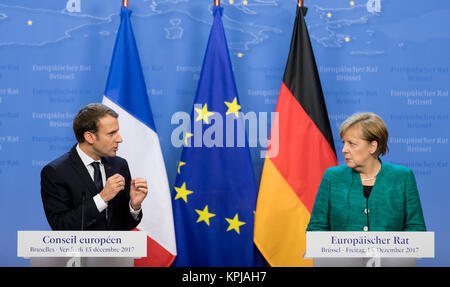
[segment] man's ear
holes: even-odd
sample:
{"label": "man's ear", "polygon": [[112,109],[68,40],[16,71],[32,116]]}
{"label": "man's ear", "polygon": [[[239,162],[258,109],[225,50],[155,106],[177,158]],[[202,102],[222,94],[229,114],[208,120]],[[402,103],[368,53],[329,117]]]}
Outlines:
{"label": "man's ear", "polygon": [[89,143],[89,144],[93,144],[96,139],[96,137],[94,133],[88,131],[84,133],[84,137],[85,141]]}

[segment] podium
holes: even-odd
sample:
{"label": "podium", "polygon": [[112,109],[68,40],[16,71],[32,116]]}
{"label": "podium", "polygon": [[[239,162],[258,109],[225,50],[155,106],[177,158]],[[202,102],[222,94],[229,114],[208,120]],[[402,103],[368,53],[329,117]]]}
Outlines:
{"label": "podium", "polygon": [[305,259],[313,259],[313,267],[416,267],[416,259],[425,258],[434,258],[434,232],[324,232],[320,231],[318,232],[307,232],[306,237],[306,252],[304,256]]}
{"label": "podium", "polygon": [[147,257],[147,236],[145,232],[141,231],[18,231],[18,240],[17,251],[18,257],[29,258],[31,267],[130,267],[134,266],[134,258]]}

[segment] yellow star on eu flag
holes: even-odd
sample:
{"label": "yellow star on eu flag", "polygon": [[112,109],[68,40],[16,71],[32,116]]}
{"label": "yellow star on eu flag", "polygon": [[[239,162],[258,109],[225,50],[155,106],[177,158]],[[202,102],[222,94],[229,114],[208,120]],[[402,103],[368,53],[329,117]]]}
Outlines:
{"label": "yellow star on eu flag", "polygon": [[207,106],[207,104],[205,104],[202,109],[198,108],[194,108],[198,115],[195,121],[203,120],[206,124],[209,124],[209,117],[213,115],[215,113],[213,112],[208,111]]}
{"label": "yellow star on eu flag", "polygon": [[240,230],[239,227],[247,223],[240,221],[239,220],[237,212],[235,216],[233,219],[225,218],[229,225],[228,229],[226,230],[227,232],[233,229],[239,234],[240,234]]}
{"label": "yellow star on eu flag", "polygon": [[195,209],[195,210],[199,215],[199,219],[198,217],[197,223],[203,221],[209,226],[210,224],[209,219],[212,217],[216,216],[215,214],[211,213],[210,214],[208,210],[208,206],[207,204],[203,210],[199,210]]}
{"label": "yellow star on eu flag", "polygon": [[187,204],[187,195],[189,195],[193,193],[193,191],[187,190],[186,187],[186,182],[183,182],[182,186],[180,187],[174,187],[174,188],[177,193],[176,197],[175,195],[175,200],[182,198]]}
{"label": "yellow star on eu flag", "polygon": [[237,116],[235,117],[239,117],[238,113],[241,108],[242,107],[238,104],[237,103],[237,98],[235,97],[232,102],[229,102],[225,101],[224,103],[227,105],[228,109],[226,113],[226,115],[233,113]]}

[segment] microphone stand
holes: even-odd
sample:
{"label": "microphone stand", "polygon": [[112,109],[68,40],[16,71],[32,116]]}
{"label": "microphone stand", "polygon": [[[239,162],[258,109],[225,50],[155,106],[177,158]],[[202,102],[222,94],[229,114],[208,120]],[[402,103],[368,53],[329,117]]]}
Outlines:
{"label": "microphone stand", "polygon": [[371,191],[373,187],[374,186],[363,186],[363,190],[364,196],[366,199],[366,207],[365,211],[367,218],[367,231],[370,231],[369,218],[369,210],[368,201]]}
{"label": "microphone stand", "polygon": [[366,197],[366,211],[367,221],[367,225],[368,231],[370,231],[369,220],[369,214],[368,201],[368,197]]}
{"label": "microphone stand", "polygon": [[82,193],[81,213],[81,231],[85,230],[84,229],[84,209],[86,193],[84,190]]}

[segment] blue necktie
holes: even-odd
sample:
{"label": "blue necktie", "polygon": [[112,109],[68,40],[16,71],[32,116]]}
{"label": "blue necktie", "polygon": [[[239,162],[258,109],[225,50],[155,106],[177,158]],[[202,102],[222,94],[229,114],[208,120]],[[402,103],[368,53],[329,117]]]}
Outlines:
{"label": "blue necktie", "polygon": [[102,191],[103,187],[102,175],[101,175],[99,163],[97,162],[93,162],[91,163],[94,168],[94,182],[99,192]]}
{"label": "blue necktie", "polygon": [[[99,192],[101,192],[103,189],[103,183],[100,169],[99,162],[93,162],[91,163],[94,168],[94,183],[96,186]],[[101,214],[104,216],[105,222],[105,224],[108,225],[108,218],[110,217],[108,214],[110,211],[108,207],[105,212],[104,210]]]}

